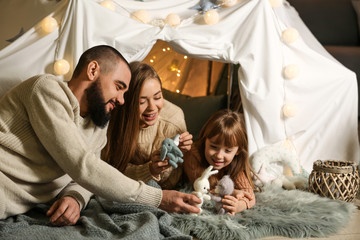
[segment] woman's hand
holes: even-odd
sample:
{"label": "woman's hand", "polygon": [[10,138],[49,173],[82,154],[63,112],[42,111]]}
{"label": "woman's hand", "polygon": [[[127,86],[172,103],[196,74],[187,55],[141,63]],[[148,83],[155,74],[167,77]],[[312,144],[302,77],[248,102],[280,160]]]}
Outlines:
{"label": "woman's hand", "polygon": [[179,148],[183,153],[189,151],[191,148],[191,144],[192,146],[193,140],[192,142],[193,137],[189,132],[185,132],[181,134],[179,140],[179,146],[178,146]]}
{"label": "woman's hand", "polygon": [[171,166],[171,165],[168,164],[168,160],[166,157],[164,161],[161,161],[160,156],[160,151],[155,151],[151,156],[151,162],[149,166],[150,170],[150,172],[153,176],[157,178],[163,172]]}
{"label": "woman's hand", "polygon": [[233,215],[235,215],[235,213],[240,212],[247,209],[247,205],[245,201],[246,200],[238,199],[236,197],[229,195],[225,195],[221,202],[224,203],[223,208],[228,211],[228,214]]}

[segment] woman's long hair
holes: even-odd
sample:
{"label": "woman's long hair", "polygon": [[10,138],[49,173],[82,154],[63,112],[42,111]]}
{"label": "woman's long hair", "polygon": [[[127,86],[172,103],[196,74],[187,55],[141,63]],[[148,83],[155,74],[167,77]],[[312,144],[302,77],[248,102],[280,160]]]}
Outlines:
{"label": "woman's long hair", "polygon": [[102,159],[110,164],[119,170],[123,172],[130,161],[141,157],[141,154],[137,150],[140,127],[140,112],[139,108],[140,94],[141,89],[144,83],[148,79],[158,79],[161,87],[161,81],[158,75],[152,66],[138,61],[130,63],[131,75],[131,79],[128,91],[125,93],[124,98],[125,102],[124,105],[117,107],[112,111],[107,132],[107,143],[102,152]]}
{"label": "woman's long hair", "polygon": [[194,147],[198,150],[201,156],[203,167],[205,168],[209,165],[206,160],[204,151],[205,149],[205,141],[216,136],[215,144],[223,144],[226,146],[233,147],[238,146],[238,153],[227,167],[222,171],[224,175],[226,174],[230,175],[231,179],[235,180],[241,172],[243,172],[254,190],[255,188],[251,174],[255,174],[250,165],[248,154],[248,143],[244,120],[242,115],[229,109],[225,109],[216,112],[210,117],[202,128],[200,132],[199,138]]}

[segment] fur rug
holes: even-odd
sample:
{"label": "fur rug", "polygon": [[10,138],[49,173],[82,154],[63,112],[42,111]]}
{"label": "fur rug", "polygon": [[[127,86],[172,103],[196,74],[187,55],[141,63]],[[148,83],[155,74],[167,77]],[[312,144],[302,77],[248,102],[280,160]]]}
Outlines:
{"label": "fur rug", "polygon": [[196,216],[185,214],[172,214],[173,218],[172,225],[184,233],[191,235],[202,240],[235,239],[254,239],[269,236],[283,236],[293,238],[320,237],[325,237],[336,233],[342,228],[347,225],[352,216],[356,208],[354,204],[322,197],[311,193],[299,190],[294,190],[288,191],[278,187],[266,186],[261,193],[256,193],[256,205],[252,208],[232,216],[228,215],[217,215],[215,212],[215,207],[213,202],[204,202],[203,209],[203,214]]}

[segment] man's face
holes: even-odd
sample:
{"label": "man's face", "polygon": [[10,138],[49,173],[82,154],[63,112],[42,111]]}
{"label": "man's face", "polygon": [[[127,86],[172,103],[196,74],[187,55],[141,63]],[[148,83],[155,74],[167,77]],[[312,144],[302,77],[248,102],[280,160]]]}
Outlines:
{"label": "man's face", "polygon": [[108,122],[110,118],[111,111],[118,105],[124,104],[124,94],[128,89],[131,77],[130,71],[126,63],[119,61],[118,64],[113,71],[108,73],[105,75],[100,75],[91,86],[87,89],[86,93],[88,104],[88,114],[90,114],[92,121],[93,119],[94,124],[100,127],[105,127]]}

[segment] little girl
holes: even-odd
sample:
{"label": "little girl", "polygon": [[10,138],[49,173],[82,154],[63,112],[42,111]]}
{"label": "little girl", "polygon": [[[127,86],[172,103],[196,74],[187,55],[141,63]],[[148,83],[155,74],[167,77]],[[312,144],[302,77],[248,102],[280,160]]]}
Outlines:
{"label": "little girl", "polygon": [[254,185],[251,174],[255,174],[251,168],[249,161],[247,149],[248,145],[246,133],[243,118],[239,113],[225,109],[215,113],[210,117],[201,130],[199,138],[193,145],[190,151],[185,154],[184,159],[184,171],[187,176],[189,181],[193,184],[196,179],[201,176],[203,172],[209,165],[213,165],[213,170],[218,170],[219,172],[209,178],[211,192],[213,191],[218,181],[225,175],[229,175],[234,182],[235,189],[232,195],[226,195],[222,201],[224,204],[223,208],[228,211],[229,214],[233,215],[238,212],[251,208],[255,204]]}

